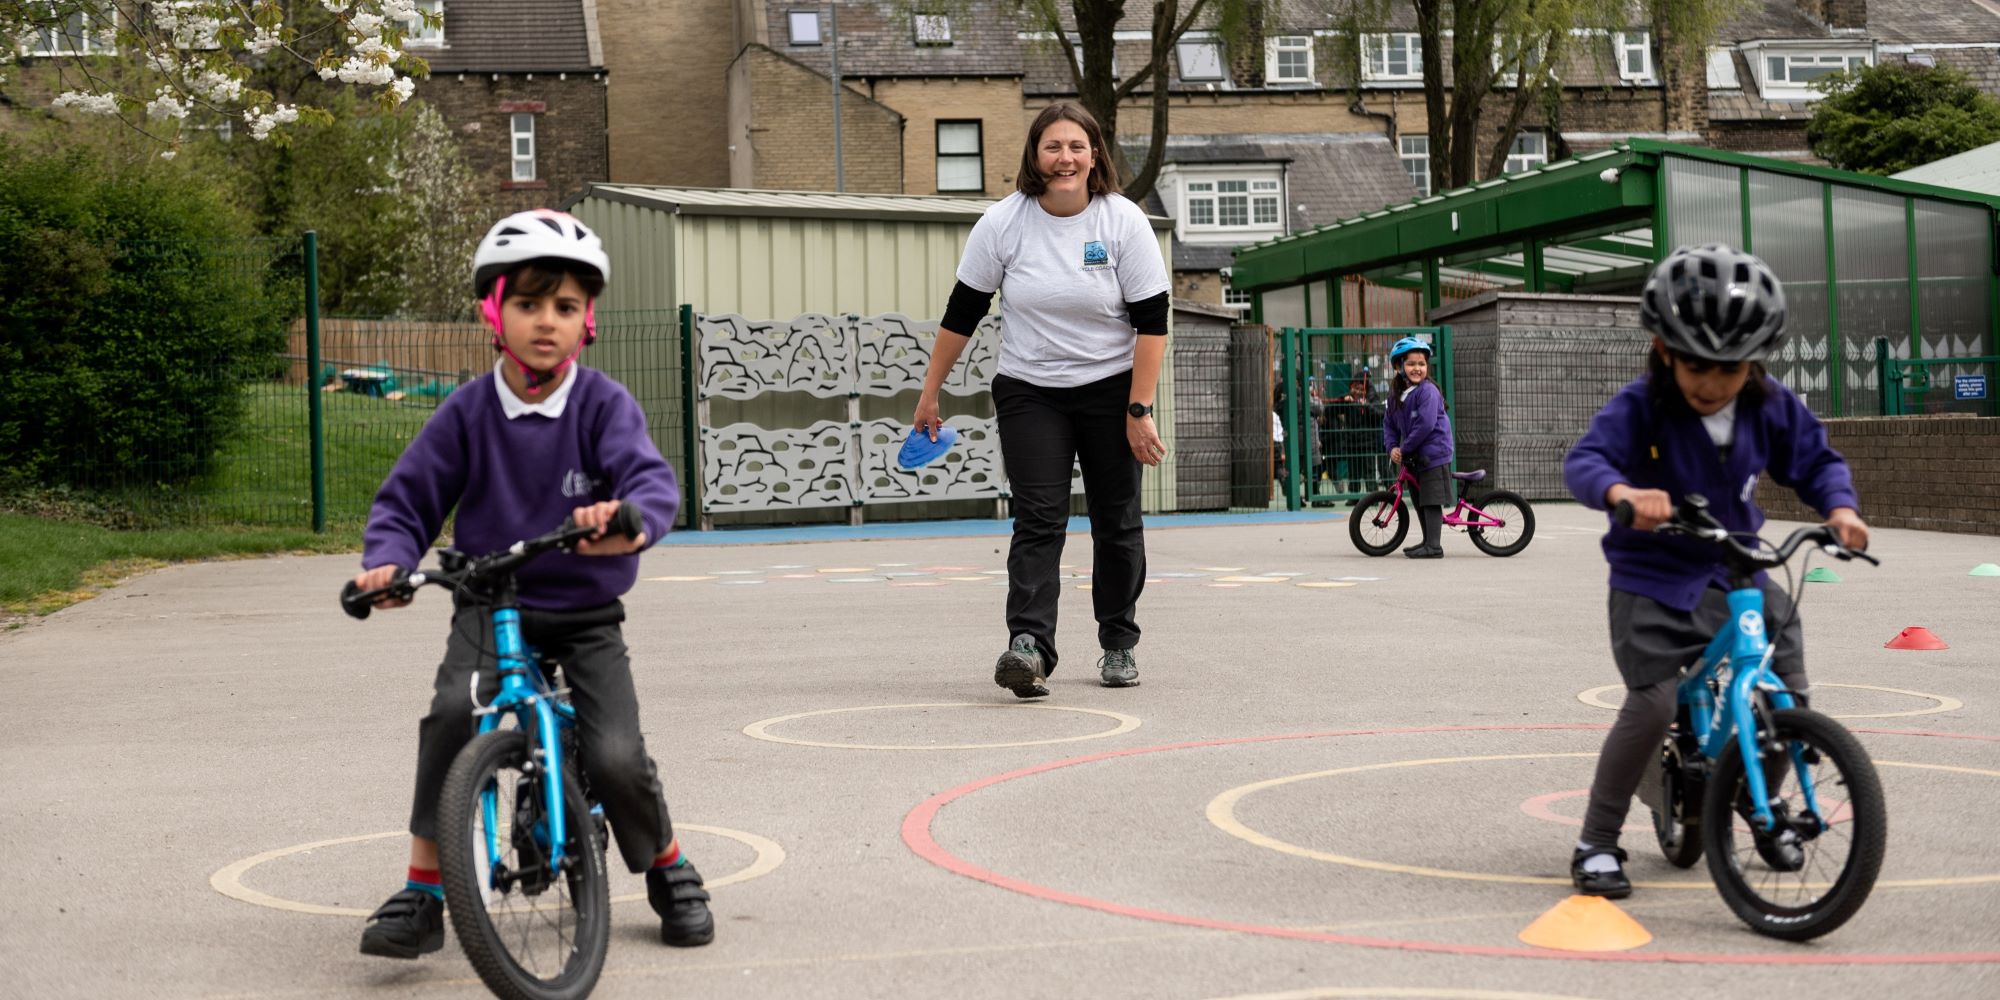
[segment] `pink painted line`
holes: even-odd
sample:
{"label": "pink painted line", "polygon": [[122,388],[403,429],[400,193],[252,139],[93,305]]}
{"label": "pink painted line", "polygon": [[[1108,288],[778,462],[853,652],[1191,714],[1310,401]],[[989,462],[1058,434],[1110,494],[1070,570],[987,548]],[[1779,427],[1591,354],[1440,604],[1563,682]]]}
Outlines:
{"label": "pink painted line", "polygon": [[[1810,953],[1733,954],[1692,952],[1584,953],[1521,947],[1461,944],[1357,935],[1224,920],[1138,907],[1056,889],[982,868],[944,849],[932,835],[931,825],[944,806],[980,790],[1011,781],[1069,767],[1118,758],[1190,749],[1330,737],[1492,731],[1605,730],[1608,724],[1513,724],[1507,725],[1416,727],[1347,730],[1208,740],[1104,752],[1050,762],[982,778],[926,798],[906,814],[901,831],[904,842],[920,858],[953,873],[1034,898],[1152,922],[1285,939],[1321,942],[1371,948],[1472,956],[1618,962],[1742,965],[1914,965],[2000,963],[2000,952],[1872,953],[1833,955]],[[1897,734],[2000,741],[2000,737],[1913,731],[1864,730]]]}

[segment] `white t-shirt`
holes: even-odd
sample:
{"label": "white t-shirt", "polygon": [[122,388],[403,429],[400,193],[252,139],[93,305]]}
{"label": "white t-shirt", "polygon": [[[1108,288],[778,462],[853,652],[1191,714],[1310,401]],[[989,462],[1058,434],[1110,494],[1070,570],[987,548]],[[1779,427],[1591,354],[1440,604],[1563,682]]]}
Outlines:
{"label": "white t-shirt", "polygon": [[1732,445],[1737,405],[1737,400],[1732,398],[1717,413],[1701,417],[1704,428],[1717,448],[1726,449]]}
{"label": "white t-shirt", "polygon": [[1016,192],[989,207],[970,234],[957,274],[958,279],[979,292],[1000,291],[1003,333],[998,372],[1043,387],[1073,387],[1108,378],[1131,368],[1136,338],[1126,305],[1170,290],[1171,283],[1152,227],[1139,206],[1120,195],[1093,196],[1083,212],[1071,217],[1053,217],[1032,197]]}

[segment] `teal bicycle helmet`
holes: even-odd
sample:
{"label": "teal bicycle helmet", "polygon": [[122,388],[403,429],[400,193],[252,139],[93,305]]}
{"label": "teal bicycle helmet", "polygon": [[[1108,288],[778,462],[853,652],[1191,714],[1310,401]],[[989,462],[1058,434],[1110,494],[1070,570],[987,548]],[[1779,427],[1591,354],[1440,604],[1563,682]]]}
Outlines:
{"label": "teal bicycle helmet", "polygon": [[1399,367],[1403,356],[1413,351],[1421,351],[1426,354],[1427,358],[1434,356],[1434,350],[1431,344],[1414,336],[1401,338],[1393,345],[1390,355],[1390,362],[1392,366]]}

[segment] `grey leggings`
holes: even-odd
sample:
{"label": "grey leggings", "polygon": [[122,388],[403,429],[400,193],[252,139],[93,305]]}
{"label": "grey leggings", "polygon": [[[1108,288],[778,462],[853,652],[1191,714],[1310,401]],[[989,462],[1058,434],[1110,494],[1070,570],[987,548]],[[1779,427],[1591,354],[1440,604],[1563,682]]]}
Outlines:
{"label": "grey leggings", "polygon": [[[1676,716],[1679,666],[1694,662],[1727,613],[1721,590],[1709,590],[1695,612],[1679,612],[1639,595],[1613,591],[1610,607],[1614,654],[1627,681],[1642,680],[1640,686],[1630,687],[1601,750],[1584,819],[1582,843],[1600,847],[1616,846],[1634,794],[1642,781],[1650,779],[1663,742]],[[1803,666],[1801,628],[1790,603],[1776,587],[1765,586],[1767,615],[1783,623],[1772,665],[1788,688],[1795,693],[1806,694],[1809,685]],[[1657,674],[1660,663],[1676,663],[1667,679],[1642,683]]]}

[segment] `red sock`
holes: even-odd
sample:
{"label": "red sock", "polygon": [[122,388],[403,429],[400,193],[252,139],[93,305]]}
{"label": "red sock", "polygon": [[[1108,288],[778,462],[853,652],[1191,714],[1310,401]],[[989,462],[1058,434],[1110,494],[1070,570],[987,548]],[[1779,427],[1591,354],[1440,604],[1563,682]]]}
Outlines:
{"label": "red sock", "polygon": [[669,847],[668,851],[657,857],[651,868],[656,869],[671,867],[677,865],[683,860],[681,851],[677,843]]}

